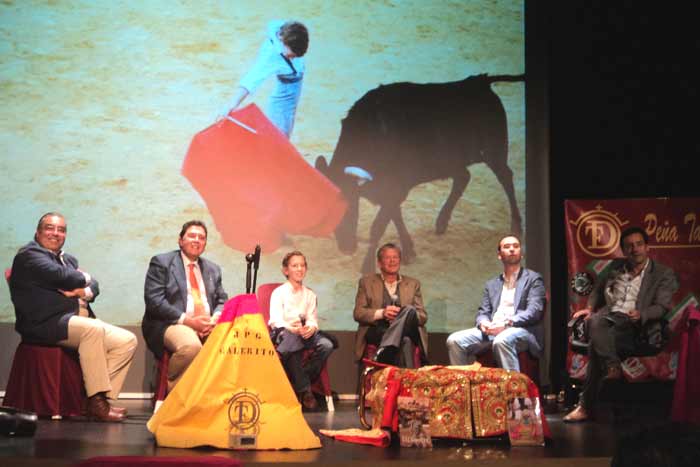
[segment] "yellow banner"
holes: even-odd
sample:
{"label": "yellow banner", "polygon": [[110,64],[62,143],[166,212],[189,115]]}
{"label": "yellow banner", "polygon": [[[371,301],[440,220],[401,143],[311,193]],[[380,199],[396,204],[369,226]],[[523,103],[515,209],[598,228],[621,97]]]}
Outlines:
{"label": "yellow banner", "polygon": [[282,367],[262,317],[259,313],[255,294],[238,295],[227,302],[219,322],[197,356],[179,382],[147,424],[160,446],[186,448],[209,446],[226,449],[309,449],[321,447],[320,440],[311,430],[303,417],[301,407]]}

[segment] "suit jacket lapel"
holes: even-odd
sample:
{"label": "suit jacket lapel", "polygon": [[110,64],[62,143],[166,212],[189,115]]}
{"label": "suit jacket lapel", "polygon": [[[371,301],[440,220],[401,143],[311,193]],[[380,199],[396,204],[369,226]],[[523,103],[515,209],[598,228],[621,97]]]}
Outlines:
{"label": "suit jacket lapel", "polygon": [[381,307],[384,299],[383,295],[384,285],[381,275],[377,274],[374,277],[375,280],[372,281],[372,297],[376,302],[376,306]]}
{"label": "suit jacket lapel", "polygon": [[503,289],[504,281],[496,281],[494,288],[492,291],[492,302],[493,306],[491,312],[491,317],[492,319],[497,310],[500,305],[500,301]]}
{"label": "suit jacket lapel", "polygon": [[175,280],[180,290],[181,295],[183,304],[186,304],[188,296],[186,274],[183,260],[181,255],[179,251],[177,251],[174,259],[171,263],[171,273]]}
{"label": "suit jacket lapel", "polygon": [[214,290],[213,281],[211,277],[212,272],[208,265],[204,259],[200,257],[198,260],[198,263],[202,277],[202,281],[204,285],[205,290],[205,294],[210,307],[213,307],[212,300]]}
{"label": "suit jacket lapel", "polygon": [[52,255],[59,264],[65,267],[76,270],[77,269],[76,265],[76,261],[75,258],[70,255],[64,252],[62,261],[61,258],[59,255]]}
{"label": "suit jacket lapel", "polygon": [[651,259],[650,260],[641,283],[639,291],[636,302],[636,306],[637,310],[641,310],[644,306],[645,301],[644,300],[646,294],[652,281],[653,281],[654,265]]}
{"label": "suit jacket lapel", "polygon": [[398,284],[398,291],[399,299],[401,306],[412,305],[412,298],[409,294],[410,291],[405,279],[403,278]]}
{"label": "suit jacket lapel", "polygon": [[516,287],[514,299],[514,313],[517,313],[519,306],[520,300],[523,292],[525,279],[524,276],[524,272],[521,268],[520,276],[516,282]]}

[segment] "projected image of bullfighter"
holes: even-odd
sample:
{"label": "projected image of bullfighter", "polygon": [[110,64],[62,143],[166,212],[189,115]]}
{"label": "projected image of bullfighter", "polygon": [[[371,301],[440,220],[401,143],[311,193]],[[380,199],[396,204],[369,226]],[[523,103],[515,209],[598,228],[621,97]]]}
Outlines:
{"label": "projected image of bullfighter", "polygon": [[373,255],[390,221],[394,222],[402,245],[404,262],[409,262],[417,256],[413,242],[404,222],[401,206],[412,188],[422,183],[449,178],[453,180],[452,189],[437,217],[435,227],[437,235],[446,232],[454,207],[464,192],[471,177],[468,166],[482,161],[493,171],[505,191],[510,205],[512,232],[521,232],[521,217],[516,202],[512,171],[508,165],[508,131],[505,111],[500,99],[491,88],[492,83],[500,81],[524,81],[524,75],[503,75],[499,76],[477,75],[455,82],[430,84],[402,83],[383,85],[368,92],[354,104],[343,121],[341,134],[329,166],[323,155],[317,158],[315,166],[341,189],[349,205],[348,210],[335,232],[339,250],[350,255],[357,249],[357,239],[359,196],[381,207],[370,228],[369,245],[363,264],[363,272],[371,272],[374,266]]}

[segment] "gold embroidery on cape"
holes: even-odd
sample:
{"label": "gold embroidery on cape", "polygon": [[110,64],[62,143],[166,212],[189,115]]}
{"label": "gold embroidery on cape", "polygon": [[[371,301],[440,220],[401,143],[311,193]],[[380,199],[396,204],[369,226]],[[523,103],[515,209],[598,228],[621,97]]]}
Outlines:
{"label": "gold embroidery on cape", "polygon": [[399,381],[401,387],[398,395],[427,398],[431,401],[431,412],[430,429],[433,437],[447,437],[467,439],[499,435],[507,432],[506,420],[508,400],[515,397],[528,397],[528,379],[525,375],[500,369],[485,368],[474,370],[463,368],[431,366],[415,370],[395,368],[389,368],[378,370],[371,375],[371,389],[367,395],[373,415],[373,428],[380,428],[389,382]]}
{"label": "gold embroidery on cape", "polygon": [[478,382],[473,381],[471,394],[475,432],[476,436],[481,437],[493,436],[507,431],[506,418],[508,400],[514,397],[527,397],[527,380],[525,376],[519,373],[496,369],[490,369],[486,371],[478,372],[475,376]]}
{"label": "gold embroidery on cape", "polygon": [[428,370],[402,374],[402,387],[407,388],[410,395],[415,398],[428,398],[431,402],[430,432],[432,437],[455,437],[467,439],[473,438],[471,423],[471,405],[468,398],[470,382],[466,374],[461,372],[448,371],[444,369]]}

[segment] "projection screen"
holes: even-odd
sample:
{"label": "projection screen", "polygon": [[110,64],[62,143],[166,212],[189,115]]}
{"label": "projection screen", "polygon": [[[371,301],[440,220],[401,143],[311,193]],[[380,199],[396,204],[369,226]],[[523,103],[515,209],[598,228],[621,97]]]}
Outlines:
{"label": "projection screen", "polygon": [[[359,190],[357,226],[343,227],[358,239],[353,251],[341,251],[332,232],[320,236],[283,233],[277,249],[264,249],[256,283],[283,282],[280,260],[287,251],[300,250],[307,256],[309,269],[305,282],[318,296],[321,327],[330,330],[355,330],[352,312],[357,283],[376,247],[370,241],[371,226],[383,208],[390,209],[392,176],[408,171],[414,181],[399,204],[407,236],[390,219],[375,243],[412,241],[414,253],[405,257],[401,272],[421,280],[430,331],[449,332],[472,325],[486,280],[503,269],[496,255],[497,239],[513,230],[525,231],[525,70],[524,1],[230,1],[175,2],[146,0],[115,2],[4,2],[0,7],[0,67],[3,101],[0,118],[3,220],[0,236],[0,267],[10,268],[16,250],[32,239],[38,218],[47,211],[63,212],[69,225],[65,250],[78,257],[82,268],[98,278],[102,289],[94,308],[100,318],[119,325],[139,324],[144,311],[143,284],[150,256],[177,248],[178,233],[185,220],[201,219],[210,227],[206,257],[222,266],[224,286],[230,297],[245,292],[245,255],[253,249],[228,246],[218,227],[223,222],[247,228],[234,202],[225,219],[214,219],[204,198],[181,170],[194,135],[216,123],[242,80],[255,63],[271,20],[296,20],[307,26],[310,38],[300,98],[289,143],[311,169],[321,155],[331,165],[341,135],[358,141],[348,160],[375,161],[381,172]],[[307,173],[283,172],[274,176],[246,179],[247,170],[256,164],[255,156],[241,160],[231,153],[233,181],[220,190],[244,190],[254,201],[267,185],[288,182],[279,202],[285,203],[308,187]],[[381,93],[396,83],[452,83],[485,74],[486,85],[466,84],[461,95],[456,84],[403,89],[388,112]],[[437,218],[452,189],[453,177],[469,183],[457,197],[447,227],[436,228]],[[254,104],[265,113],[276,79],[273,75],[240,106]],[[0,287],[0,322],[14,323],[14,312],[7,287]],[[349,115],[351,107],[372,90],[376,113]],[[310,207],[284,203],[285,214],[302,218]],[[369,133],[351,135],[350,124],[364,118]],[[381,202],[362,196],[374,181]],[[467,122],[459,135],[444,130],[456,121]],[[449,167],[450,175],[431,179],[435,167]],[[499,177],[513,186],[513,206]],[[349,196],[338,181],[329,180],[343,198]]]}

